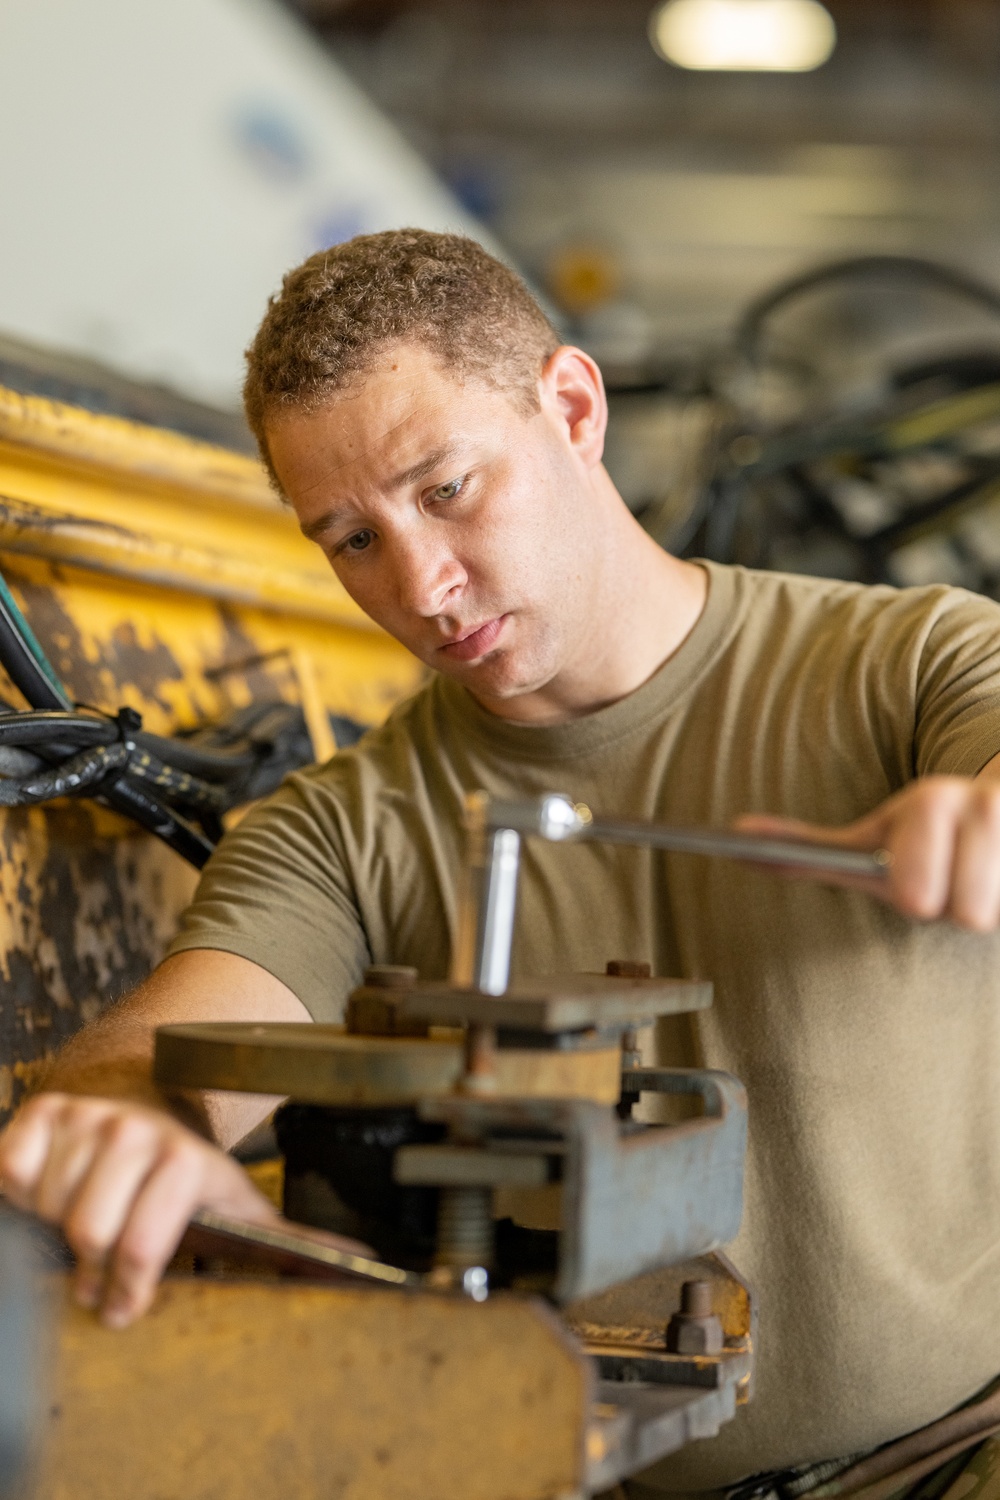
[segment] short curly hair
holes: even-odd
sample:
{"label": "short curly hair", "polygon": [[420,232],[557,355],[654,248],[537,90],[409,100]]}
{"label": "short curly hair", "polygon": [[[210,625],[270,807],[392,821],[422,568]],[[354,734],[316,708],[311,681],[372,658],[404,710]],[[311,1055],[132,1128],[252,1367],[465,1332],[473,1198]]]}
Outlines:
{"label": "short curly hair", "polygon": [[538,410],[537,381],[546,361],[562,340],[520,277],[469,237],[409,228],[361,236],[315,254],[286,275],[246,353],[247,373],[243,392],[246,415],[273,483],[279,488],[266,442],[265,421],[283,409],[314,409],[331,393],[355,383],[368,372],[382,347],[401,341],[418,343],[433,351],[460,379],[473,379],[512,394],[528,413]]}

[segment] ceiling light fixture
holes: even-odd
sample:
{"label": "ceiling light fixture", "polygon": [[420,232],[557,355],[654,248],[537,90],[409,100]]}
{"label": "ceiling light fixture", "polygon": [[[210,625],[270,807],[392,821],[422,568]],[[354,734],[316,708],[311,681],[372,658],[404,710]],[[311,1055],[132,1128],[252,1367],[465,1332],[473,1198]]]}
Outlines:
{"label": "ceiling light fixture", "polygon": [[818,0],[665,0],[652,14],[648,28],[652,45],[662,58],[684,69],[708,70],[777,71],[810,71],[820,66],[832,55],[836,42],[836,27],[830,14]]}

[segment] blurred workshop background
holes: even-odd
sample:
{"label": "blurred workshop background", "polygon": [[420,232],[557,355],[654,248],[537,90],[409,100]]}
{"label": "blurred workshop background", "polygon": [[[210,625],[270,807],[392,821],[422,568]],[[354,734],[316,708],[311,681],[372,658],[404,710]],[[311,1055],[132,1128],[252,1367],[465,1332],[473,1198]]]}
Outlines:
{"label": "blurred workshop background", "polygon": [[405,223],[464,229],[508,257],[545,296],[567,334],[599,358],[613,396],[607,461],[629,504],[665,546],[727,560],[902,584],[942,580],[1000,593],[1000,2],[979,0],[666,0],[471,0],[96,0],[0,2],[0,119],[7,148],[0,159],[0,377],[86,383],[87,360],[128,379],[169,388],[175,425],[245,446],[238,406],[242,351],[282,270],[313,250],[362,232]]}

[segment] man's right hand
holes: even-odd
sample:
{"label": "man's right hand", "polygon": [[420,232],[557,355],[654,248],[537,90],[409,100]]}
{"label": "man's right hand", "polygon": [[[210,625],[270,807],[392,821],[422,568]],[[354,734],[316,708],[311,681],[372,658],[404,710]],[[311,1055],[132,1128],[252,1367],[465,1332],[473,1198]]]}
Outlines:
{"label": "man's right hand", "polygon": [[160,1278],[193,1214],[201,1207],[254,1223],[271,1223],[280,1217],[234,1160],[162,1111],[129,1102],[47,1092],[28,1102],[0,1136],[0,1190],[13,1205],[59,1226],[78,1261],[74,1293],[81,1306],[100,1309],[103,1322],[119,1329],[148,1309]]}

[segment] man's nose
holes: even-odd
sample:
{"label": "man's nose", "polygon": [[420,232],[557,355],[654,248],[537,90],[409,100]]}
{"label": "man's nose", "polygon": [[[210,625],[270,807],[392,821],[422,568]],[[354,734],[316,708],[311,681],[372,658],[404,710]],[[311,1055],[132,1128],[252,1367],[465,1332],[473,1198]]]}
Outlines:
{"label": "man's nose", "polygon": [[397,562],[398,587],[400,604],[406,611],[429,617],[438,614],[466,581],[465,569],[449,548],[426,538],[401,549]]}

